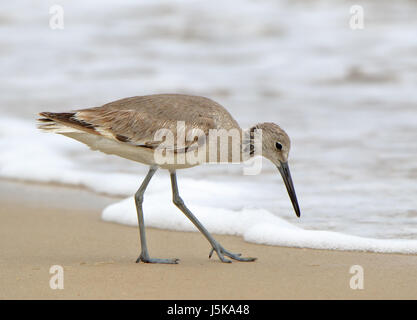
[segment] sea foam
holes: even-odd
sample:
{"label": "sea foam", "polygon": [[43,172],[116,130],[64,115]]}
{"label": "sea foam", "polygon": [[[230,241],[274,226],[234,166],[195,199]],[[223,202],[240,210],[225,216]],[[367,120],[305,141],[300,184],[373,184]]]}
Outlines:
{"label": "sea foam", "polygon": [[[417,240],[374,239],[349,235],[336,232],[316,230],[306,230],[296,226],[282,219],[263,209],[244,209],[236,211],[222,208],[194,205],[190,205],[190,209],[194,212],[210,232],[217,234],[235,235],[243,237],[245,241],[261,244],[290,247],[321,249],[366,251],[392,253],[417,253]],[[147,226],[169,230],[186,231],[198,231],[196,227],[175,207],[164,202],[158,201],[157,196],[151,195],[145,205],[145,218]],[[137,216],[133,197],[128,198],[113,204],[104,209],[102,215],[103,220],[129,225],[137,226]]]}

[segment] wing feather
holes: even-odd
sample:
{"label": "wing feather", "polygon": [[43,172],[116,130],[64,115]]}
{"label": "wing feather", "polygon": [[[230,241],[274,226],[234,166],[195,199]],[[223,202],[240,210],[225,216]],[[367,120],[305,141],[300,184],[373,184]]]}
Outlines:
{"label": "wing feather", "polygon": [[[123,144],[154,149],[160,146],[166,148],[173,147],[175,152],[183,152],[196,147],[205,142],[210,129],[226,128],[224,129],[239,128],[238,124],[222,106],[208,98],[174,94],[162,94],[158,95],[141,96],[126,98],[108,103],[103,106],[77,110],[69,113],[54,113],[46,112],[39,114],[45,118],[40,120],[42,129],[53,128],[55,123],[88,133],[100,135]],[[173,144],[167,145],[167,141],[158,137],[159,129],[167,130],[172,133]]]}

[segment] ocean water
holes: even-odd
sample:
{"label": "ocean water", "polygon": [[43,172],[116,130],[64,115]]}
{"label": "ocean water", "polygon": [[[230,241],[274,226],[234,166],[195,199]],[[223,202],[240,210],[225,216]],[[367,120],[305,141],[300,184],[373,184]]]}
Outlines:
{"label": "ocean water", "polygon": [[[363,1],[365,24],[363,30],[351,30],[349,25],[351,1],[156,1],[119,1],[117,5],[110,1],[24,1],[4,3],[0,20],[0,176],[15,179],[82,185],[96,191],[128,197],[136,191],[147,170],[143,165],[101,154],[65,137],[37,132],[35,125],[36,113],[40,111],[63,111],[102,104],[122,97],[167,92],[178,92],[207,96],[223,104],[244,128],[261,121],[277,122],[286,130],[292,139],[290,166],[302,213],[301,219],[296,218],[281,178],[275,167],[264,160],[262,174],[255,176],[243,176],[242,165],[207,165],[178,172],[180,192],[185,201],[213,232],[241,235],[248,241],[290,246],[396,252],[417,252],[417,12],[417,1]],[[161,170],[152,181],[145,199],[145,218],[152,227],[193,231],[192,227],[171,202],[169,176]],[[131,197],[108,208],[103,213],[103,219],[133,225],[137,222]],[[65,26],[63,30],[51,30],[49,26],[49,7],[59,3],[64,9]]]}

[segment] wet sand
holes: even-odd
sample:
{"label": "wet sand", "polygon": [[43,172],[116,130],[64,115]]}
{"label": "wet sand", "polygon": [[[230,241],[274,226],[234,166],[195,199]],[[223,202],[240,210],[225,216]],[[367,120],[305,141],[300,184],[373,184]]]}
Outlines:
{"label": "wet sand", "polygon": [[[181,258],[178,265],[135,264],[139,249],[138,232],[136,228],[104,222],[100,219],[101,209],[116,199],[90,192],[81,188],[22,183],[1,180],[0,188],[0,299],[401,299],[417,299],[417,256],[410,255],[331,251],[276,247],[246,243],[241,238],[230,236],[215,236],[228,250],[258,257],[257,262],[224,264],[216,258],[208,259],[210,248],[206,240],[198,233],[166,231],[148,228],[147,233],[150,254],[155,257],[166,258]],[[64,267],[64,290],[52,290],[48,284],[52,275],[48,272],[53,264]],[[364,290],[352,290],[349,285],[352,275],[348,272],[352,265],[361,265],[364,270]]]}

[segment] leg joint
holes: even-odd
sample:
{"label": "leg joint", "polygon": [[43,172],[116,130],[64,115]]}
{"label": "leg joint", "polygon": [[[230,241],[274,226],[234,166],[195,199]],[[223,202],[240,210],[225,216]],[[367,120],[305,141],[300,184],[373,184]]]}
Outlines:
{"label": "leg joint", "polygon": [[177,207],[181,207],[184,206],[184,202],[180,196],[178,195],[174,195],[173,198],[173,202]]}
{"label": "leg joint", "polygon": [[143,203],[144,195],[143,197],[143,192],[140,190],[138,190],[135,194],[134,199],[135,197],[135,201],[137,204],[141,204]]}

